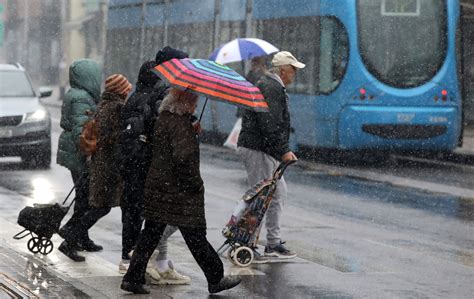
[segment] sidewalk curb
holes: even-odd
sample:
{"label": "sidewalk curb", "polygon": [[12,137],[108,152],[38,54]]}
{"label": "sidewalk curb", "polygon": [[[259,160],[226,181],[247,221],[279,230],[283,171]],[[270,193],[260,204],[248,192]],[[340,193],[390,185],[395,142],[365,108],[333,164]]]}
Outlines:
{"label": "sidewalk curb", "polygon": [[298,167],[312,171],[318,171],[333,176],[341,176],[363,180],[383,183],[386,184],[397,187],[417,189],[424,192],[450,195],[468,200],[474,200],[474,189],[470,189],[458,187],[423,181],[411,178],[399,177],[401,176],[386,175],[375,172],[362,171],[357,169],[344,167],[333,166],[304,161],[300,161],[297,165]]}
{"label": "sidewalk curb", "polygon": [[[345,167],[324,164],[300,160],[294,165],[304,170],[319,172],[331,176],[342,176],[362,180],[384,183],[393,186],[405,188],[411,188],[426,192],[432,193],[445,194],[469,200],[474,200],[474,189],[470,189],[417,180],[398,176],[388,175]],[[221,154],[225,154],[233,160],[238,161],[239,159],[234,150],[206,144],[200,146],[205,150],[209,150]],[[469,157],[474,159],[474,157],[469,156]]]}
{"label": "sidewalk curb", "polygon": [[[23,298],[43,298],[43,296],[48,296],[56,297],[58,292],[57,285],[61,286],[62,295],[68,297],[73,294],[77,294],[81,296],[88,296],[92,298],[100,298],[105,295],[93,289],[77,280],[66,277],[60,273],[51,268],[48,263],[37,256],[30,254],[11,245],[3,239],[0,239],[0,257],[8,260],[10,264],[6,264],[2,263],[0,269],[2,274],[11,280],[14,286],[15,284],[30,292],[34,289],[38,287],[31,279],[27,277],[28,271],[18,271],[17,261],[24,262],[27,260],[35,265],[35,271],[39,274],[38,278],[39,282],[44,281],[51,285],[49,290],[46,288],[42,289],[40,295],[35,297],[20,297]],[[29,274],[34,276],[37,274],[31,273]],[[12,291],[17,292],[14,288]]]}

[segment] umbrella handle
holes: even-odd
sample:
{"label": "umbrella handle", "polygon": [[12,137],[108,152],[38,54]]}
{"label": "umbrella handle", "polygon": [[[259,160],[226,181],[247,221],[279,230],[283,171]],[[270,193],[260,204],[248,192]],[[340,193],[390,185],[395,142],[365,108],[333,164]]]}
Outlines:
{"label": "umbrella handle", "polygon": [[199,119],[199,122],[201,122],[202,117],[208,101],[208,98],[206,98],[206,100],[201,112]]}

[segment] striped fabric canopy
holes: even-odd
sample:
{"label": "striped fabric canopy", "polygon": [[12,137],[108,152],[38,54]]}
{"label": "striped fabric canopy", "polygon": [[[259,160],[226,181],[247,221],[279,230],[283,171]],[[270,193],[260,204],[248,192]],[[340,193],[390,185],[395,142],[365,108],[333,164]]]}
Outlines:
{"label": "striped fabric canopy", "polygon": [[232,69],[226,66],[217,63],[213,61],[198,59],[172,59],[155,67],[154,72],[173,87],[177,87],[184,90],[188,89],[194,92],[209,98],[239,106],[259,112],[268,112],[268,106],[258,88],[253,85]]}
{"label": "striped fabric canopy", "polygon": [[255,57],[264,56],[280,51],[276,47],[266,41],[260,39],[254,38],[239,38],[231,41],[217,49],[212,53],[209,59],[223,64],[245,60],[248,60]]}

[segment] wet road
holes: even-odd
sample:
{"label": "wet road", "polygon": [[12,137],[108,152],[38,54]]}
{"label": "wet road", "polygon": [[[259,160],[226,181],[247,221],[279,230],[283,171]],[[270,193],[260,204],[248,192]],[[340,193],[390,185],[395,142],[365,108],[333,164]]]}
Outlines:
{"label": "wet road", "polygon": [[[387,182],[357,179],[343,175],[337,171],[321,171],[317,164],[313,167],[291,167],[286,174],[289,187],[289,196],[285,207],[283,236],[289,246],[298,252],[299,258],[285,263],[273,263],[246,269],[235,268],[226,262],[227,272],[244,276],[244,284],[234,291],[223,294],[231,296],[251,296],[275,298],[324,297],[374,297],[409,297],[413,298],[438,297],[470,298],[474,292],[474,200],[413,188],[394,186]],[[60,201],[73,186],[67,170],[54,164],[50,170],[24,169],[15,159],[0,159],[0,224],[3,228],[1,238],[16,248],[25,248],[26,241],[16,241],[9,239],[19,228],[15,224],[18,211],[26,204]],[[123,295],[118,288],[120,277],[116,271],[120,255],[120,211],[115,209],[91,231],[91,236],[106,247],[103,253],[88,254],[86,265],[74,264],[55,251],[44,259],[51,269],[92,296],[103,294],[112,297]],[[232,152],[209,146],[202,146],[201,168],[206,187],[206,211],[208,219],[208,233],[212,244],[217,248],[223,242],[220,231],[230,215],[236,202],[247,188],[243,167]],[[472,167],[445,165],[423,165],[390,161],[384,166],[359,167],[364,171],[407,178],[422,182],[445,184],[465,190],[474,189]],[[207,297],[204,279],[186,248],[180,236],[172,236],[171,241],[170,257],[175,260],[178,269],[194,278],[191,286],[153,288],[154,294],[167,294],[174,297]],[[53,123],[53,149],[57,148],[59,110],[52,107]],[[60,239],[56,236],[52,238],[57,246]]]}

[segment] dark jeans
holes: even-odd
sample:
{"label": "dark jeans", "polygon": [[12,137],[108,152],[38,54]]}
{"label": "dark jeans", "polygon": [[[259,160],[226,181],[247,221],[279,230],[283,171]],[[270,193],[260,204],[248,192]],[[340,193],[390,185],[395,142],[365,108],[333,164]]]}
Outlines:
{"label": "dark jeans", "polygon": [[75,188],[75,194],[74,213],[67,223],[62,228],[63,236],[69,244],[74,245],[89,240],[88,231],[98,220],[110,212],[110,208],[102,208],[100,209],[92,208],[89,203],[89,174],[70,171],[71,173]]}
{"label": "dark jeans", "polygon": [[121,202],[122,216],[122,259],[129,259],[129,253],[135,246],[139,237],[143,222],[142,216],[144,191],[147,173],[145,169],[137,168],[132,168],[132,171],[126,171],[122,174],[124,185]]}
{"label": "dark jeans", "polygon": [[[217,284],[223,277],[224,272],[223,268],[223,264],[216,252],[206,239],[206,228],[178,227],[186,243],[194,258],[204,273],[209,284]],[[145,280],[146,267],[149,259],[158,244],[167,225],[167,224],[146,220],[144,229],[141,233],[135,250],[131,260],[129,268],[122,281],[142,284]]]}

